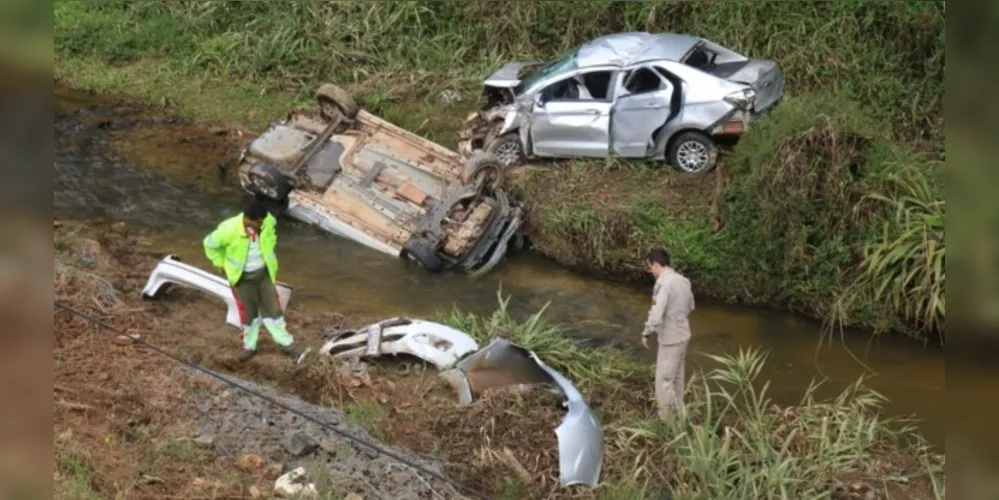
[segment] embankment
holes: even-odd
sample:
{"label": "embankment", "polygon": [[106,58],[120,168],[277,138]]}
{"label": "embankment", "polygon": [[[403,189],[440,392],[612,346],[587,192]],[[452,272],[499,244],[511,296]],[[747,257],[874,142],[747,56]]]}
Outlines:
{"label": "embankment", "polygon": [[424,3],[305,2],[281,5],[265,3],[108,2],[88,6],[77,2],[57,2],[55,9],[56,76],[74,87],[103,92],[124,93],[176,108],[191,118],[259,127],[297,105],[309,104],[315,87],[324,80],[345,86],[368,108],[401,126],[453,147],[456,130],[474,103],[482,78],[509,60],[548,59],[592,37],[613,31],[660,30],[696,33],[750,55],[779,60],[787,75],[788,99],[726,158],[716,174],[703,179],[678,177],[660,166],[614,162],[569,162],[539,166],[523,187],[530,200],[534,247],[560,263],[628,280],[640,272],[642,255],[650,246],[669,246],[679,267],[706,293],[724,299],[789,309],[829,320],[831,325],[851,325],[944,340],[944,189],[937,164],[943,159],[944,2],[819,2],[679,3],[591,2],[584,5],[551,2],[473,3],[452,1]]}
{"label": "embankment", "polygon": [[[496,498],[618,499],[653,498],[730,499],[778,496],[925,500],[943,498],[944,457],[927,450],[922,439],[903,422],[879,417],[883,399],[857,382],[832,401],[816,401],[809,390],[799,405],[777,406],[759,389],[765,357],[753,351],[716,359],[715,369],[694,374],[688,386],[686,411],[663,421],[651,419],[651,370],[611,348],[591,349],[575,343],[539,314],[525,319],[511,317],[503,300],[493,315],[482,317],[458,311],[442,314],[440,320],[469,333],[482,345],[492,336],[505,333],[573,381],[601,421],[606,449],[600,486],[557,488],[558,460],[555,428],[564,416],[558,396],[535,387],[485,392],[470,406],[457,406],[455,393],[430,365],[394,357],[357,364],[311,355],[298,367],[262,338],[259,355],[243,365],[235,360],[239,353],[238,332],[224,324],[223,304],[197,291],[176,286],[155,300],[141,301],[138,292],[158,259],[139,232],[123,224],[95,227],[71,221],[55,221],[54,299],[202,366],[237,377],[282,402],[364,438],[380,440],[429,467],[438,462],[447,476]],[[165,497],[258,497],[269,493],[276,475],[302,465],[325,499],[360,492],[364,498],[417,498],[431,490],[445,498],[458,498],[447,486],[287,414],[237,390],[187,372],[168,359],[58,307],[54,317],[56,498]],[[299,346],[320,347],[326,327],[356,328],[362,326],[340,316],[310,317],[293,306],[286,314]]]}

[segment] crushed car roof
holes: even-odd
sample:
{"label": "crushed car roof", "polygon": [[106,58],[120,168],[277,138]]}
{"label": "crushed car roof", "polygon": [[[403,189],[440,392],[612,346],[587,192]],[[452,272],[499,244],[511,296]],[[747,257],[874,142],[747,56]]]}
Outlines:
{"label": "crushed car roof", "polygon": [[580,46],[576,55],[576,64],[580,67],[585,67],[602,65],[625,66],[644,61],[655,60],[680,61],[687,52],[701,41],[701,38],[691,35],[670,33],[624,32],[603,36],[586,42]]}

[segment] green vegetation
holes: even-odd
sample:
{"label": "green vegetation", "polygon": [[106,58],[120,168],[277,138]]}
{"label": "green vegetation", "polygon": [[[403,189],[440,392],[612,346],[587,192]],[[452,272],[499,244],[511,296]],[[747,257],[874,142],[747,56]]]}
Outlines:
{"label": "green vegetation", "polygon": [[[541,311],[525,319],[514,318],[507,310],[507,299],[500,298],[500,307],[489,317],[478,317],[456,310],[440,317],[446,323],[469,332],[481,342],[496,334],[507,334],[515,343],[536,352],[544,361],[573,380],[596,410],[605,430],[605,472],[595,497],[605,499],[663,498],[662,489],[670,489],[674,498],[697,499],[790,498],[825,498],[838,487],[848,488],[858,482],[875,489],[880,498],[943,498],[944,459],[929,452],[912,426],[903,420],[885,420],[878,416],[886,398],[868,388],[861,378],[832,400],[820,401],[814,397],[818,384],[810,384],[797,405],[779,407],[768,395],[769,382],[758,379],[767,357],[754,349],[729,356],[711,356],[717,367],[695,375],[689,383],[684,412],[659,422],[647,420],[648,409],[640,397],[651,397],[649,366],[638,367],[611,348],[591,349],[568,340],[558,327],[546,324]],[[864,478],[880,478],[868,485]],[[615,404],[601,404],[612,399]]]}
{"label": "green vegetation", "polygon": [[[925,339],[944,335],[943,190],[937,165],[943,158],[944,2],[777,2],[513,2],[237,2],[96,0],[89,2],[55,2],[56,75],[73,86],[107,92],[121,92],[164,104],[175,104],[190,117],[215,121],[237,121],[258,127],[296,105],[307,105],[318,83],[331,80],[348,88],[368,109],[410,130],[452,147],[467,111],[473,109],[481,79],[507,60],[549,59],[590,38],[613,31],[660,30],[696,33],[752,56],[779,60],[787,75],[788,99],[723,161],[716,178],[686,179],[657,166],[616,162],[570,162],[538,168],[525,185],[536,249],[565,264],[617,277],[630,277],[641,271],[642,254],[651,246],[668,245],[679,267],[704,292],[721,298],[791,309],[828,320],[830,324],[900,331]],[[895,179],[925,188],[909,199]],[[452,105],[441,102],[444,90],[462,98]]]}

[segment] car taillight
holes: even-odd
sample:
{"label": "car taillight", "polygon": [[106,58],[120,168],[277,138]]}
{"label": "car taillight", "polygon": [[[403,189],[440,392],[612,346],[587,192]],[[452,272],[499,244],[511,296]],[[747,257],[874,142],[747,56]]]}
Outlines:
{"label": "car taillight", "polygon": [[750,110],[755,100],[755,91],[751,87],[731,93],[724,98],[725,101],[743,110]]}

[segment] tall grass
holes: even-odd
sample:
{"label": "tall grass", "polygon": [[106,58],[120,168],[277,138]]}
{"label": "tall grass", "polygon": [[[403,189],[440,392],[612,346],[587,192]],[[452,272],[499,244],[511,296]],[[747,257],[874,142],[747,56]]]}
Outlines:
{"label": "tall grass", "polygon": [[464,311],[455,305],[451,311],[437,315],[440,321],[468,334],[481,344],[498,335],[508,336],[512,342],[534,352],[549,365],[565,374],[582,388],[606,385],[610,381],[624,381],[649,371],[617,350],[589,348],[567,336],[563,328],[549,323],[543,317],[548,305],[526,318],[517,318],[509,310],[510,296],[504,297],[500,289],[497,293],[498,307],[490,316],[481,316]]}
{"label": "tall grass", "polygon": [[100,0],[87,3],[63,0],[55,4],[55,44],[61,57],[93,57],[118,65],[146,58],[167,58],[185,72],[251,80],[292,89],[314,88],[319,80],[333,79],[342,83],[379,78],[373,89],[436,88],[473,84],[506,60],[551,58],[586,40],[612,31],[672,31],[696,33],[757,57],[777,58],[787,70],[790,90],[842,90],[871,105],[871,110],[905,137],[921,140],[940,136],[944,56],[944,2],[868,2],[854,1],[790,2],[774,1],[696,3],[692,2],[463,2],[455,0],[432,2],[368,2],[356,1],[244,2],[127,0]]}
{"label": "tall grass", "polygon": [[882,230],[878,239],[864,246],[862,274],[858,277],[857,286],[866,287],[872,291],[873,300],[885,305],[898,315],[925,329],[943,334],[945,317],[945,200],[939,195],[939,188],[931,184],[934,179],[930,174],[909,167],[887,178],[887,193],[870,193],[855,209],[862,212],[869,203],[883,205],[890,217],[882,223]]}
{"label": "tall grass", "polygon": [[[615,401],[617,408],[595,401],[608,395],[607,386],[633,386],[633,375],[651,378],[651,374],[609,347],[596,350],[575,344],[557,327],[545,323],[542,310],[521,320],[510,315],[508,299],[501,296],[499,306],[493,314],[482,318],[455,309],[440,319],[482,341],[503,333],[564,373],[579,386],[590,401],[599,405],[605,432],[605,473],[594,498],[608,499],[663,498],[665,490],[682,499],[829,498],[834,489],[858,482],[870,485],[881,498],[943,498],[943,462],[931,453],[908,420],[882,418],[880,414],[886,399],[859,379],[834,398],[820,401],[815,395],[820,383],[810,383],[797,404],[781,407],[768,394],[770,382],[759,379],[768,357],[755,348],[728,355],[714,355],[715,368],[695,373],[688,385],[683,410],[663,420],[649,420],[646,406],[631,398]],[[910,496],[918,490],[889,490],[884,481],[897,476],[899,467],[910,467],[897,482],[925,483],[918,496]],[[636,389],[651,398],[651,386]]]}

